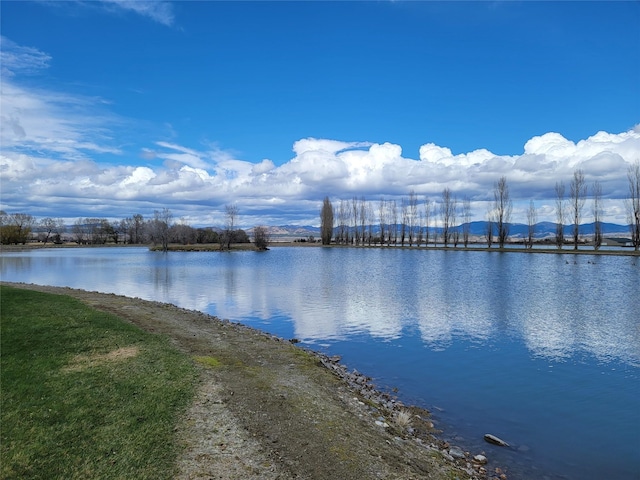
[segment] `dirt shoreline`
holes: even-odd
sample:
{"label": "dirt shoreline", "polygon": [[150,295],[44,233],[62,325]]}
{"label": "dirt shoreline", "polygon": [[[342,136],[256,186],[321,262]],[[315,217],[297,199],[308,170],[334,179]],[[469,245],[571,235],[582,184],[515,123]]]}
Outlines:
{"label": "dirt shoreline", "polygon": [[134,298],[68,288],[1,282],[9,286],[71,296],[94,308],[112,313],[148,331],[168,336],[176,347],[194,359],[200,371],[196,394],[192,405],[177,429],[176,435],[184,449],[177,466],[179,479],[339,479],[343,480],[384,479],[463,479],[508,478],[501,469],[474,456],[485,452],[467,452],[440,439],[426,410],[404,405],[387,394],[376,390],[367,377],[347,370],[338,359],[300,348],[288,341],[246,326],[171,305]]}

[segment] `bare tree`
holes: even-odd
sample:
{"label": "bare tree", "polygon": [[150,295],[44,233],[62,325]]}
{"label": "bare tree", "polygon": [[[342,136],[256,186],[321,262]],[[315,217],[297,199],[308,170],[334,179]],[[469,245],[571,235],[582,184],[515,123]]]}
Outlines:
{"label": "bare tree", "polygon": [[432,211],[431,201],[430,201],[429,197],[425,197],[424,202],[424,213],[425,235],[425,243],[427,247],[429,244],[430,230]]}
{"label": "bare tree", "polygon": [[533,244],[535,233],[535,228],[537,221],[537,213],[534,202],[535,201],[531,200],[527,212],[527,238],[526,245],[530,250],[533,246]]}
{"label": "bare tree", "polygon": [[30,240],[33,229],[37,222],[35,217],[29,214],[21,213],[17,213],[13,215],[13,220],[14,224],[17,228],[18,232],[18,238],[20,243],[25,244]]}
{"label": "bare tree", "polygon": [[197,230],[191,226],[187,222],[185,218],[181,218],[178,222],[170,227],[169,238],[170,236],[170,242],[177,243],[184,245],[193,244],[197,242]]}
{"label": "bare tree", "polygon": [[398,232],[398,210],[396,200],[392,200],[390,203],[390,225],[391,223],[389,234],[389,243],[397,244]]}
{"label": "bare tree", "polygon": [[495,214],[492,208],[489,208],[487,212],[486,222],[485,229],[485,237],[487,242],[488,248],[491,248],[493,241],[494,230],[495,218]]}
{"label": "bare tree", "polygon": [[409,205],[408,218],[409,240],[410,247],[416,239],[416,230],[418,215],[418,199],[416,194],[414,190],[411,190],[409,194]]}
{"label": "bare tree", "polygon": [[151,223],[151,234],[153,243],[161,245],[163,251],[167,252],[169,241],[169,233],[171,225],[172,215],[169,209],[165,207],[161,210],[154,210],[154,217]]}
{"label": "bare tree", "polygon": [[144,224],[145,226],[144,217],[140,214],[135,214],[131,219],[129,235],[130,237],[130,243],[138,244],[143,242],[144,234]]}
{"label": "bare tree", "polygon": [[222,237],[221,250],[224,246],[228,250],[230,250],[234,235],[235,230],[236,222],[239,212],[238,208],[236,204],[225,204],[225,226]]}
{"label": "bare tree", "polygon": [[465,249],[468,245],[470,236],[471,210],[471,205],[469,197],[465,196],[463,200],[462,208],[463,220],[462,232],[463,236],[463,242]]}
{"label": "bare tree", "polygon": [[349,210],[348,203],[343,199],[341,199],[339,204],[338,211],[338,229],[336,241],[342,244],[348,243],[348,232]]}
{"label": "bare tree", "polygon": [[460,230],[457,224],[458,206],[457,196],[453,196],[452,204],[451,221],[451,237],[455,248],[457,248],[459,242],[460,236]]}
{"label": "bare tree", "polygon": [[565,188],[564,183],[561,181],[555,183],[556,203],[556,220],[557,218],[556,227],[556,244],[559,250],[561,249],[564,243],[564,226],[565,212],[566,208],[564,196],[565,192]]}
{"label": "bare tree", "polygon": [[602,230],[602,190],[600,182],[597,180],[593,182],[592,191],[593,210],[594,224],[594,249],[598,250],[602,244],[603,237]]}
{"label": "bare tree", "polygon": [[91,243],[96,244],[105,244],[110,236],[112,238],[112,225],[107,219],[103,218],[91,219],[90,225],[91,239]]}
{"label": "bare tree", "polygon": [[385,237],[386,232],[387,220],[387,208],[385,199],[381,197],[379,204],[378,210],[378,214],[380,230],[380,245],[383,246],[385,241],[386,235]]}
{"label": "bare tree", "polygon": [[442,193],[442,201],[440,205],[440,215],[442,223],[442,236],[445,249],[446,248],[450,239],[450,233],[452,219],[455,215],[454,208],[454,200],[452,196],[451,191],[447,186]]}
{"label": "bare tree", "polygon": [[88,242],[89,237],[89,233],[86,222],[86,219],[82,218],[77,218],[72,227],[72,234],[75,242],[80,245]]}
{"label": "bare tree", "polygon": [[424,213],[421,211],[419,211],[418,216],[417,235],[416,242],[417,246],[421,246],[424,241]]}
{"label": "bare tree", "polygon": [[374,241],[374,227],[375,217],[374,208],[372,202],[366,202],[365,214],[368,232],[367,230],[367,243],[370,247]]}
{"label": "bare tree", "polygon": [[578,246],[580,227],[580,222],[582,215],[582,210],[586,199],[587,187],[585,180],[584,173],[580,168],[574,171],[573,178],[570,185],[570,196],[571,208],[573,215],[573,238],[574,250],[578,250]]}
{"label": "bare tree", "polygon": [[87,234],[87,242],[90,244],[103,244],[104,233],[102,229],[102,220],[98,218],[86,218],[82,220],[84,221]]}
{"label": "bare tree", "polygon": [[143,216],[140,214],[136,214],[131,217],[127,217],[121,221],[122,224],[121,228],[125,235],[125,242],[128,237],[128,243],[133,244],[138,244],[144,241],[144,233],[145,222]]}
{"label": "bare tree", "polygon": [[263,226],[256,226],[253,233],[254,239],[254,244],[256,248],[261,251],[267,250],[270,240],[270,236],[267,227]]}
{"label": "bare tree", "polygon": [[11,217],[8,213],[3,210],[0,210],[0,243],[4,245],[10,243],[13,228],[10,226]]}
{"label": "bare tree", "polygon": [[404,246],[407,229],[408,219],[409,215],[409,211],[407,199],[403,197],[401,200],[401,245]]}
{"label": "bare tree", "polygon": [[360,224],[361,244],[364,245],[365,243],[366,231],[366,227],[369,220],[368,215],[367,203],[365,197],[361,196],[359,200],[359,207],[358,205],[359,213]]}
{"label": "bare tree", "polygon": [[120,240],[121,234],[123,231],[121,227],[121,222],[114,220],[115,221],[108,222],[104,225],[107,235],[111,237],[112,241],[116,244],[118,244]]}
{"label": "bare tree", "polygon": [[332,204],[328,196],[325,196],[320,214],[321,220],[321,240],[323,245],[330,245],[333,236],[334,220],[334,212]]}
{"label": "bare tree", "polygon": [[360,238],[359,224],[360,216],[359,218],[360,211],[358,203],[358,198],[354,196],[351,202],[351,206],[350,213],[351,211],[352,230],[353,234],[352,239],[352,243],[359,244]]}
{"label": "bare tree", "polygon": [[640,160],[636,160],[633,164],[629,166],[627,174],[629,185],[629,196],[626,202],[627,209],[627,213],[630,229],[632,245],[637,252],[640,248]]}
{"label": "bare tree", "polygon": [[92,244],[96,245],[106,243],[107,239],[112,234],[111,225],[107,219],[95,218],[78,218],[72,228],[72,232],[77,244]]}
{"label": "bare tree", "polygon": [[60,239],[60,234],[64,228],[64,222],[61,218],[56,219],[49,217],[47,217],[40,220],[39,225],[42,230],[41,235],[41,239],[45,245],[53,235],[55,241]]}
{"label": "bare tree", "polygon": [[494,209],[499,247],[503,249],[509,233],[509,224],[511,217],[512,207],[512,203],[506,177],[502,176],[494,185]]}

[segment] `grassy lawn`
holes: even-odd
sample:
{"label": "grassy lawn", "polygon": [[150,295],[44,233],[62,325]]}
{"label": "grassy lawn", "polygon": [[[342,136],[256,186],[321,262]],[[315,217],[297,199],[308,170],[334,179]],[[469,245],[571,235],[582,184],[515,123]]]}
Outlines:
{"label": "grassy lawn", "polygon": [[174,426],[192,398],[196,374],[192,362],[171,346],[166,338],[146,333],[114,316],[93,309],[70,297],[48,294],[2,286],[0,292],[1,307],[0,394],[0,478],[83,479],[115,478],[140,479],[172,478],[178,447],[174,438]]}

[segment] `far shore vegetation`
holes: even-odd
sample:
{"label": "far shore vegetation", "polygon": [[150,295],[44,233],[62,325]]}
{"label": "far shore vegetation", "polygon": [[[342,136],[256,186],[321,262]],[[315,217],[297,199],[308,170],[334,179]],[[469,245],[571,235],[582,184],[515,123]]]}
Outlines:
{"label": "far shore vegetation", "polygon": [[171,479],[175,473],[175,463],[179,450],[174,433],[177,422],[191,402],[197,377],[194,365],[187,356],[177,351],[166,338],[144,332],[112,315],[95,310],[70,297],[0,286],[1,316],[1,406],[0,478],[67,479],[101,478],[106,479]]}
{"label": "far shore vegetation", "polygon": [[[530,200],[523,229],[517,236],[511,235],[513,200],[506,175],[496,180],[483,222],[474,222],[482,225],[483,232],[472,232],[471,198],[465,196],[461,199],[447,186],[439,198],[420,197],[413,189],[407,197],[369,201],[362,197],[338,200],[335,207],[328,195],[324,199],[319,213],[320,219],[319,239],[312,236],[287,240],[299,243],[320,243],[324,245],[362,246],[471,248],[481,244],[487,249],[500,250],[517,245],[536,252],[544,251],[540,247],[554,247],[559,251],[571,250],[576,254],[587,246],[592,247],[591,253],[599,251],[602,245],[628,246],[637,254],[640,250],[640,160],[628,167],[628,196],[625,201],[629,233],[617,232],[617,238],[606,238],[603,229],[603,191],[599,181],[587,186],[583,169],[575,169],[567,192],[563,180],[555,183],[555,233],[543,237],[537,232],[538,214],[534,200]],[[170,209],[155,210],[152,218],[145,219],[140,213],[119,221],[112,221],[102,218],[78,218],[72,226],[65,225],[63,219],[45,218],[38,220],[29,214],[0,212],[0,245],[40,244],[45,246],[72,243],[79,245],[104,245],[108,244],[151,245],[152,250],[221,251],[256,249],[267,250],[270,243],[279,239],[268,226],[258,225],[247,231],[238,228],[239,209],[236,204],[226,204],[224,208],[224,226],[195,228],[180,220],[174,222]],[[586,219],[592,220],[589,233],[584,232]]]}

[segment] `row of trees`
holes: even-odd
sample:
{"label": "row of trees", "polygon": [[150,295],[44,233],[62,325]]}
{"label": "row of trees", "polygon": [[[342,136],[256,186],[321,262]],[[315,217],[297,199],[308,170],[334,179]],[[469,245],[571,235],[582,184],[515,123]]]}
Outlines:
{"label": "row of trees", "polygon": [[[466,195],[460,203],[450,188],[445,187],[438,202],[425,197],[421,203],[415,191],[399,201],[382,199],[376,205],[366,201],[364,197],[341,200],[335,209],[329,198],[325,197],[320,214],[322,243],[357,244],[418,245],[436,243],[439,237],[445,246],[462,244],[466,247],[470,241],[471,201]],[[239,212],[236,204],[225,205],[225,224],[223,229],[190,227],[185,221],[172,222],[172,214],[168,209],[156,210],[152,218],[144,219],[140,213],[119,221],[96,218],[80,218],[70,227],[72,239],[79,244],[129,243],[133,244],[152,243],[166,249],[169,243],[191,244],[200,243],[219,243],[221,248],[229,249],[232,243],[249,242],[247,234],[236,226]],[[555,184],[556,228],[555,242],[559,249],[565,244],[564,226],[567,220],[571,219],[573,227],[572,238],[573,246],[577,249],[580,237],[580,228],[587,196],[590,190],[595,228],[593,243],[597,250],[602,244],[602,188],[597,180],[588,189],[583,170],[577,169],[573,174],[567,198],[563,181]],[[70,231],[62,219],[46,217],[38,221],[31,215],[22,213],[10,214],[0,210],[0,243],[5,244],[24,244],[32,239],[34,231],[41,242],[61,242]],[[513,205],[506,177],[502,177],[494,184],[493,199],[487,211],[485,238],[490,248],[494,241],[502,248],[508,239]],[[640,250],[640,159],[630,166],[627,173],[629,191],[626,206],[631,233],[631,242],[636,250]],[[526,215],[528,229],[524,244],[530,249],[533,245],[537,215],[536,204],[531,200]],[[267,227],[254,227],[254,241],[259,249],[267,248],[269,237]],[[435,228],[438,217],[441,225]]]}
{"label": "row of trees", "polygon": [[[236,205],[226,205],[225,210],[225,224],[223,228],[215,229],[211,227],[195,228],[183,221],[173,222],[173,216],[170,210],[166,208],[154,211],[153,217],[146,219],[139,213],[121,220],[112,221],[102,218],[78,218],[71,226],[67,226],[62,219],[46,217],[39,220],[29,214],[0,212],[0,243],[5,244],[24,244],[35,238],[44,243],[62,243],[66,239],[81,245],[99,245],[107,243],[146,244],[159,245],[165,251],[170,243],[184,244],[204,244],[219,243],[221,248],[229,249],[232,243],[248,243],[250,239],[244,230],[235,227],[239,213]],[[269,235],[266,227],[255,227],[254,232],[254,240],[258,249],[266,249],[269,242]]]}
{"label": "row of trees", "polygon": [[[433,201],[427,196],[421,201],[413,189],[407,198],[403,198],[399,201],[382,198],[375,206],[363,197],[355,197],[350,200],[341,200],[335,209],[329,198],[325,196],[320,214],[321,226],[321,242],[326,245],[334,241],[339,244],[372,245],[428,245],[432,242],[436,244],[439,238],[446,247],[452,243],[455,247],[462,242],[466,247],[470,240],[471,200],[465,196],[461,204],[448,186],[443,191],[439,202]],[[496,184],[496,198],[490,213],[492,227],[489,230],[489,238],[492,242],[494,229],[493,218],[496,222],[498,235],[502,247],[507,238],[509,218],[512,206],[505,177]],[[432,228],[439,216],[440,228]],[[459,220],[463,221],[461,227],[457,228]]]}
{"label": "row of trees", "polygon": [[[408,197],[399,201],[381,198],[376,207],[362,197],[355,197],[350,200],[341,199],[335,208],[326,196],[320,212],[321,242],[326,245],[334,241],[339,244],[369,245],[373,244],[428,245],[432,240],[435,245],[440,240],[446,248],[449,244],[467,246],[470,238],[471,200],[465,196],[460,203],[450,188],[445,187],[438,202],[425,197],[421,203],[413,190]],[[565,197],[565,187],[562,181],[555,183],[556,228],[555,243],[559,249],[566,243],[564,228],[567,221],[572,221],[572,245],[576,250],[580,241],[580,226],[583,220],[588,193],[591,197],[594,226],[593,246],[596,250],[600,248],[603,239],[602,230],[603,209],[601,184],[597,180],[588,188],[583,170],[576,168],[570,183],[568,197]],[[486,214],[486,229],[483,235],[490,248],[495,241],[501,249],[508,240],[513,204],[507,178],[503,176],[494,184],[493,197]],[[640,247],[640,160],[628,168],[629,196],[626,201],[632,244],[637,251]],[[527,233],[524,241],[526,248],[532,248],[538,216],[535,204],[531,199],[526,215]],[[434,228],[439,218],[439,226]]]}

